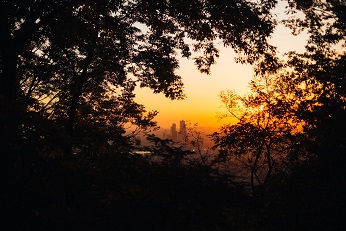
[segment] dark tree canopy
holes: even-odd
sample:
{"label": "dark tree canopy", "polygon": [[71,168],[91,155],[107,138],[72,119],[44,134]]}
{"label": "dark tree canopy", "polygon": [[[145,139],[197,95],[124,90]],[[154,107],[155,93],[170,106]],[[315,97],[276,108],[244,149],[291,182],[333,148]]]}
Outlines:
{"label": "dark tree canopy", "polygon": [[[286,59],[278,62],[274,69],[263,67],[266,63],[261,64],[255,67],[258,80],[251,82],[251,94],[246,97],[235,96],[232,92],[221,93],[221,100],[232,115],[240,121],[234,125],[227,125],[221,128],[219,133],[214,133],[214,140],[217,147],[221,149],[220,156],[224,158],[231,158],[236,159],[242,156],[250,155],[248,162],[244,160],[244,166],[250,168],[249,172],[257,178],[257,171],[264,166],[268,177],[278,161],[274,157],[277,152],[282,158],[279,163],[288,163],[291,167],[298,163],[303,165],[316,159],[320,166],[318,170],[330,180],[334,182],[344,181],[343,165],[346,159],[345,153],[346,129],[344,120],[346,116],[346,78],[345,74],[346,36],[346,1],[319,1],[288,1],[286,12],[289,17],[281,22],[292,30],[294,36],[304,31],[308,33],[308,38],[304,52],[291,51],[286,54]],[[240,104],[243,112],[237,115],[236,107]],[[267,155],[269,157],[262,166],[259,161]]]}
{"label": "dark tree canopy", "polygon": [[[300,106],[297,115],[306,121],[305,131],[309,136],[311,151],[319,156],[327,166],[336,173],[331,173],[331,177],[343,175],[338,172],[341,168],[340,164],[344,163],[345,157],[346,129],[344,121],[346,114],[346,74],[345,64],[346,52],[346,1],[331,0],[329,1],[290,1],[290,11],[293,17],[283,22],[292,29],[295,34],[306,29],[309,35],[309,39],[304,53],[290,52],[287,66],[293,70],[291,73],[291,82],[301,87],[296,92],[296,97],[299,98]],[[304,13],[305,18],[296,18],[294,12],[298,10]]]}
{"label": "dark tree canopy", "polygon": [[[276,21],[270,16],[270,9],[275,6],[276,1],[263,1],[259,3],[245,0],[229,1],[167,1],[136,0],[88,1],[10,1],[2,0],[1,5],[1,21],[0,26],[1,38],[0,59],[1,63],[0,82],[0,93],[1,109],[4,115],[9,114],[8,110],[14,105],[20,106],[22,111],[36,111],[48,119],[64,120],[67,133],[71,135],[77,121],[87,118],[99,123],[101,117],[108,117],[106,125],[115,118],[120,121],[112,123],[123,124],[124,118],[138,126],[154,124],[145,122],[147,117],[153,118],[153,111],[146,117],[144,108],[135,102],[133,92],[136,86],[147,87],[172,99],[184,99],[182,78],[175,73],[179,66],[178,56],[193,58],[197,67],[201,72],[209,74],[211,65],[215,63],[218,56],[218,51],[214,44],[217,39],[225,45],[233,48],[239,55],[239,60],[251,63],[257,62],[275,54],[275,48],[267,44],[267,38],[272,32]],[[112,104],[128,112],[124,114],[118,110],[106,110]],[[3,123],[11,120],[11,116],[4,116]],[[121,100],[125,94],[128,101]],[[137,108],[141,108],[138,115]]]}
{"label": "dark tree canopy", "polygon": [[[202,52],[203,56],[195,58],[196,65],[203,72],[209,73],[209,66],[215,62],[218,52],[212,42],[217,38],[221,39],[224,44],[232,47],[237,51],[246,55],[246,59],[251,62],[257,59],[264,53],[272,51],[272,47],[268,46],[266,39],[272,31],[274,25],[269,13],[270,8],[274,6],[275,1],[265,1],[259,5],[246,1],[96,1],[52,1],[48,3],[43,1],[1,1],[1,31],[3,35],[1,41],[2,79],[1,84],[3,97],[18,95],[20,90],[18,82],[23,78],[17,69],[15,64],[22,62],[17,56],[22,56],[24,52],[29,52],[33,55],[46,60],[50,70],[54,66],[70,70],[72,76],[74,71],[81,75],[83,69],[90,69],[103,80],[105,79],[116,85],[120,84],[128,78],[128,74],[132,73],[140,82],[142,86],[150,87],[156,92],[164,92],[167,97],[173,98],[182,97],[182,84],[180,78],[174,72],[179,66],[177,59],[177,50],[185,57],[191,57],[191,49]],[[74,67],[64,68],[63,62],[59,56],[63,56]],[[60,70],[55,70],[59,75],[63,75]],[[187,38],[191,40],[192,44],[187,43]]]}
{"label": "dark tree canopy", "polygon": [[[2,209],[7,212],[1,216],[5,222],[0,225],[11,230],[35,229],[56,227],[80,230],[88,230],[109,228],[162,230],[184,228],[192,230],[269,230],[340,229],[344,223],[345,168],[346,156],[346,79],[345,72],[346,0],[285,0],[288,19],[278,22],[271,12],[278,0],[64,0],[0,0],[0,195]],[[135,87],[146,87],[171,99],[184,99],[182,78],[177,73],[180,57],[193,59],[198,70],[208,75],[219,54],[216,43],[221,43],[238,53],[237,61],[253,65],[256,75],[250,84],[251,92],[243,98],[230,91],[221,93],[221,99],[229,113],[238,119],[238,123],[226,125],[212,136],[220,155],[213,156],[201,149],[203,141],[200,132],[188,129],[182,144],[148,135],[148,156],[139,156],[134,153],[140,142],[132,136],[140,131],[154,129],[156,111],[147,112],[144,106],[135,102]],[[289,51],[284,60],[276,56],[276,48],[266,42],[279,22],[292,29],[293,35],[305,30],[309,37],[304,52]],[[244,185],[235,175],[240,172],[250,181]],[[198,150],[194,152],[184,146],[189,142]]]}

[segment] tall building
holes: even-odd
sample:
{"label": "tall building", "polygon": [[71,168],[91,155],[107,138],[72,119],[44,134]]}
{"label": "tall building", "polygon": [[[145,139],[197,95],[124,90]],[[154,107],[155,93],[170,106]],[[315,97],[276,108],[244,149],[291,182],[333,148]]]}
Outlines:
{"label": "tall building", "polygon": [[178,133],[176,129],[176,125],[174,122],[171,127],[171,138],[174,142],[178,141]]}
{"label": "tall building", "polygon": [[184,120],[181,120],[180,123],[180,133],[186,133],[186,125]]}
{"label": "tall building", "polygon": [[186,136],[186,125],[184,120],[182,120],[180,121],[179,136],[179,141],[184,141]]}

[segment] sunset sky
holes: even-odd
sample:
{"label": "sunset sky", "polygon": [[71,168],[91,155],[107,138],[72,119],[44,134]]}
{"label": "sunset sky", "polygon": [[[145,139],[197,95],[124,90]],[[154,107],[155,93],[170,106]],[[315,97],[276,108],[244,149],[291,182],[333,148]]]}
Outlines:
{"label": "sunset sky", "polygon": [[[220,100],[218,96],[221,90],[232,90],[241,95],[249,91],[248,85],[254,74],[251,66],[237,63],[234,60],[235,54],[231,48],[225,48],[219,43],[220,56],[216,64],[211,67],[211,75],[201,74],[194,65],[193,60],[184,58],[180,60],[180,67],[177,72],[182,78],[185,85],[184,91],[187,97],[185,100],[172,100],[165,98],[163,94],[153,94],[150,89],[139,89],[136,91],[137,101],[145,106],[149,110],[156,110],[160,112],[156,118],[158,125],[164,128],[169,128],[172,123],[177,123],[182,119],[193,124],[198,123],[199,127],[217,127],[232,121],[224,119],[220,120],[216,114],[222,112]],[[289,29],[279,25],[275,31],[273,36],[270,40],[272,44],[278,46],[280,54],[290,51],[302,51],[307,38],[306,34],[296,36],[292,36]],[[281,4],[276,11],[279,19],[283,19],[284,5]]]}

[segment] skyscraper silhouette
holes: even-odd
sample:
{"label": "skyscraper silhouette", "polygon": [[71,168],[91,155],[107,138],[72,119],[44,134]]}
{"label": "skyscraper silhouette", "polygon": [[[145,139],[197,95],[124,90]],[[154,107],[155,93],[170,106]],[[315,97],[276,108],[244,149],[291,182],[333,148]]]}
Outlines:
{"label": "skyscraper silhouette", "polygon": [[178,140],[180,141],[184,141],[186,136],[186,125],[184,120],[181,120],[180,122],[179,135]]}
{"label": "skyscraper silhouette", "polygon": [[176,125],[174,122],[171,127],[171,137],[174,142],[178,141],[178,133],[176,129]]}

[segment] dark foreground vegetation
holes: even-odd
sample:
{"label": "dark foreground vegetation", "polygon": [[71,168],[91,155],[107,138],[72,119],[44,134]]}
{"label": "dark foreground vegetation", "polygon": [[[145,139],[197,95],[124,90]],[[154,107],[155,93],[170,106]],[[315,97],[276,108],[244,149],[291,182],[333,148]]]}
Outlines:
{"label": "dark foreground vegetation", "polygon": [[[279,3],[275,0],[255,1],[246,0],[228,1],[200,0],[166,1],[136,0],[64,1],[58,0],[42,1],[0,0],[0,186],[1,230],[285,230],[345,230],[346,144],[346,61],[345,50],[346,32],[346,1],[336,0],[287,0],[286,19],[278,21],[271,11]],[[186,134],[185,144],[176,144],[147,135],[152,144],[145,148],[152,155],[142,156],[133,153],[141,146],[135,135],[140,132],[148,134],[157,126],[154,121],[157,111],[148,112],[136,100],[134,91],[136,87],[147,87],[172,99],[184,99],[183,84],[176,71],[179,67],[178,57],[192,58],[200,71],[208,75],[219,54],[216,42],[232,48],[238,55],[236,61],[253,65],[255,74],[249,95],[240,96],[231,91],[221,92],[220,97],[228,115],[237,119],[237,123],[226,125],[212,135],[217,155],[202,154],[200,147],[194,154],[183,147],[188,143],[199,148],[203,141],[199,135],[190,137]],[[282,60],[268,40],[278,23],[289,27],[294,35],[306,31],[309,37],[304,52],[290,51]]]}
{"label": "dark foreground vegetation", "polygon": [[180,166],[169,160],[164,164],[150,164],[144,157],[120,152],[108,152],[98,155],[83,152],[69,158],[58,158],[50,159],[44,158],[31,150],[27,150],[14,162],[18,165],[1,165],[2,173],[5,169],[6,175],[1,174],[2,221],[1,226],[6,230],[171,230],[342,230],[345,226],[345,208],[343,204],[345,182],[338,178],[330,179],[316,162],[296,169],[292,174],[276,174],[261,192],[254,196],[246,185],[232,184],[223,176],[217,175],[209,168],[198,164]]}

